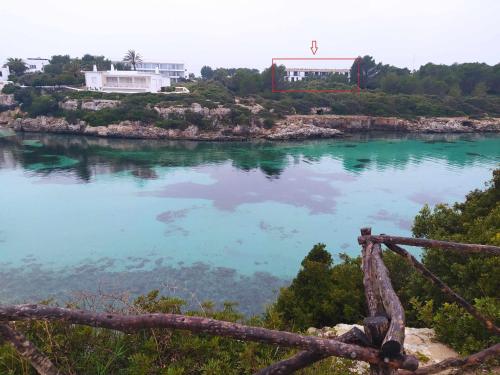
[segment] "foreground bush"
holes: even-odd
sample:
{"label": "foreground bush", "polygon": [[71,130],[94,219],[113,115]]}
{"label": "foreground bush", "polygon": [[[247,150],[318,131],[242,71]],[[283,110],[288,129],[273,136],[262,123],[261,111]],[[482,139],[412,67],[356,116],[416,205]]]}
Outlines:
{"label": "foreground bush", "polygon": [[[250,374],[279,360],[294,354],[292,350],[271,346],[176,330],[160,329],[151,329],[129,334],[108,330],[68,324],[61,322],[38,322],[17,322],[15,326],[46,354],[63,373],[72,374],[116,374],[145,375],[160,374],[164,375],[191,374],[229,375]],[[138,298],[126,307],[122,307],[119,311],[130,314],[151,312],[178,313],[182,311],[183,301],[175,298],[159,297],[157,290]],[[36,374],[8,344],[0,345],[0,374]],[[352,362],[347,360],[332,358],[315,365],[300,373],[305,374],[347,374],[352,366]],[[215,310],[212,303],[202,303],[202,310],[187,312],[191,314],[235,322],[244,320],[230,303],[225,304],[222,310]],[[116,307],[110,305],[92,304],[94,308],[116,311]],[[260,319],[254,318],[244,321],[249,324],[260,326],[265,323]],[[78,307],[90,307],[80,302]]]}

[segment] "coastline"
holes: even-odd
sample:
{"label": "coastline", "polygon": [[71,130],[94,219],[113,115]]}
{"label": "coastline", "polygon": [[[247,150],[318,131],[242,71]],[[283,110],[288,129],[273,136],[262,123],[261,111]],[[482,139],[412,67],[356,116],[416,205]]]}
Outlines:
{"label": "coastline", "polygon": [[409,133],[500,133],[500,118],[471,119],[467,117],[421,117],[414,119],[406,119],[394,117],[385,117],[353,115],[348,116],[334,115],[290,115],[279,121],[271,128],[266,128],[253,125],[247,126],[227,126],[222,124],[209,131],[200,129],[196,126],[190,125],[185,129],[166,129],[136,121],[126,121],[105,126],[92,126],[82,121],[72,124],[61,118],[46,116],[40,116],[35,118],[19,117],[19,111],[5,111],[0,114],[0,126],[21,132],[55,133],[114,138],[214,141],[235,141],[272,140],[281,141],[347,137],[351,134],[373,131],[381,131]]}

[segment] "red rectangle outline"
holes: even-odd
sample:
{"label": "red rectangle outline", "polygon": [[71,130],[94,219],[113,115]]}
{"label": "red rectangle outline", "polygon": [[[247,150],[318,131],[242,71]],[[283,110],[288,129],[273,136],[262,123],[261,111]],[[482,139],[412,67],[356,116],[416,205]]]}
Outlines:
{"label": "red rectangle outline", "polygon": [[[335,58],[299,58],[295,57],[295,58],[286,57],[282,58],[274,57],[272,60],[271,70],[272,76],[272,93],[287,93],[302,92],[319,93],[323,92],[328,93],[334,93],[349,92],[353,93],[355,92],[360,93],[360,61],[358,57],[354,58],[341,57]],[[357,61],[357,89],[345,90],[323,89],[310,89],[288,90],[279,90],[275,89],[275,60],[350,60]]]}

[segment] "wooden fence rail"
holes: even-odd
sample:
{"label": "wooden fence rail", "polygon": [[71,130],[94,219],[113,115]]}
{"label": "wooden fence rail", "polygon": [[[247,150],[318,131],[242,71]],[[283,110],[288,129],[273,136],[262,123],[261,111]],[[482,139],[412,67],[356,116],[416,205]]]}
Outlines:
{"label": "wooden fence rail", "polygon": [[500,331],[491,319],[486,317],[445,284],[409,253],[397,245],[402,244],[414,246],[434,247],[464,253],[483,253],[500,256],[500,247],[381,235],[373,236],[370,228],[362,228],[358,241],[362,247],[363,282],[368,309],[368,317],[363,321],[364,331],[354,328],[345,334],[332,339],[328,339],[216,320],[203,317],[158,313],[130,315],[103,313],[33,304],[0,306],[0,337],[11,344],[21,356],[30,362],[40,375],[63,375],[52,362],[19,332],[10,326],[9,322],[28,320],[62,321],[69,323],[111,329],[124,332],[133,332],[146,329],[159,328],[177,329],[281,346],[302,349],[298,354],[259,371],[258,375],[290,374],[328,357],[334,356],[368,362],[372,375],[411,374],[432,374],[453,367],[464,367],[480,363],[489,358],[500,355],[500,343],[480,352],[464,358],[452,358],[433,365],[418,368],[418,361],[414,356],[406,355],[404,350],[405,312],[392,286],[389,273],[383,261],[381,245],[385,244],[390,250],[404,257],[414,268],[477,319],[491,332],[498,335]]}

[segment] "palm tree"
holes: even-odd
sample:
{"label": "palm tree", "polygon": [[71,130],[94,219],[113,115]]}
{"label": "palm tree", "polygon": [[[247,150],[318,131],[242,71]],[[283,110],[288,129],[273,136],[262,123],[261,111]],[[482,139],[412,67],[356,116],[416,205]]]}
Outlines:
{"label": "palm tree", "polygon": [[128,51],[125,56],[124,55],[123,61],[129,64],[133,67],[133,70],[136,70],[136,64],[142,62],[142,59],[139,53],[135,53],[137,52],[134,50],[128,50]]}
{"label": "palm tree", "polygon": [[28,68],[25,63],[21,58],[8,58],[6,64],[13,73],[17,76],[19,76],[23,74],[27,69]]}
{"label": "palm tree", "polygon": [[68,74],[69,73],[75,77],[78,77],[80,74],[81,76],[82,65],[81,67],[81,62],[79,59],[75,59],[65,66],[65,70]]}

